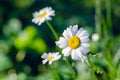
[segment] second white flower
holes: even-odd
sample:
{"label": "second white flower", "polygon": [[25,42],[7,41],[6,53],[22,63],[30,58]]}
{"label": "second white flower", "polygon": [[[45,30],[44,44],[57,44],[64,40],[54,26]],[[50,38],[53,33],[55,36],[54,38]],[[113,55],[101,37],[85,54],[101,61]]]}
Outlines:
{"label": "second white flower", "polygon": [[56,45],[57,45],[61,48],[63,49],[62,52],[64,56],[68,56],[71,55],[72,59],[75,60],[79,60],[84,61],[88,58],[85,57],[85,54],[89,52],[89,45],[90,47],[89,40],[89,36],[88,32],[84,29],[82,28],[78,29],[78,25],[73,25],[75,26],[71,26],[65,30],[64,31],[62,35],[64,36],[62,37],[61,38],[60,36],[59,41],[56,41]]}
{"label": "second white flower", "polygon": [[34,22],[36,24],[40,25],[46,21],[48,21],[52,19],[52,18],[50,17],[55,15],[55,11],[50,7],[45,7],[47,8],[44,8],[38,12],[33,13],[33,17],[32,22]]}

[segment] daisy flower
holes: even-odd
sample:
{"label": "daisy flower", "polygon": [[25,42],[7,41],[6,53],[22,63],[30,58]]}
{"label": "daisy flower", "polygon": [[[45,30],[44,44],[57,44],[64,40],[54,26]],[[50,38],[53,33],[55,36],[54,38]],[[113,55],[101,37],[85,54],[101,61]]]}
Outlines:
{"label": "daisy flower", "polygon": [[47,20],[51,20],[52,18],[50,17],[55,15],[55,11],[54,10],[53,11],[51,7],[47,7],[45,8],[44,8],[38,12],[33,13],[33,17],[32,22],[34,22],[36,24],[40,25]]}
{"label": "daisy flower", "polygon": [[56,45],[57,45],[61,48],[63,49],[62,52],[64,56],[69,56],[70,54],[73,60],[78,60],[85,61],[87,59],[85,55],[85,54],[89,52],[89,44],[90,46],[89,41],[89,36],[88,32],[84,29],[82,28],[78,29],[78,25],[73,25],[75,26],[71,26],[65,30],[64,31],[62,35],[64,36],[62,37],[61,38],[60,36],[59,41],[56,41]]}
{"label": "daisy flower", "polygon": [[52,53],[47,53],[49,54],[45,53],[40,57],[44,59],[42,62],[44,64],[48,62],[50,63],[48,64],[52,64],[52,62],[60,59],[61,58],[61,54],[60,56],[59,52],[56,52]]}

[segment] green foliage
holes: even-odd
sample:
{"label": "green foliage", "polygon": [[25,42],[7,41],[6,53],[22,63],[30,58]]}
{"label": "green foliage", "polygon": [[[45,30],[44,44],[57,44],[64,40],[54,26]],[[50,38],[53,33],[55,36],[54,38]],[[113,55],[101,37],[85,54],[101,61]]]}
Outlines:
{"label": "green foliage", "polygon": [[36,29],[33,27],[29,27],[29,25],[26,29],[19,34],[15,41],[15,44],[16,48],[21,49],[23,49],[29,46],[36,34]]}

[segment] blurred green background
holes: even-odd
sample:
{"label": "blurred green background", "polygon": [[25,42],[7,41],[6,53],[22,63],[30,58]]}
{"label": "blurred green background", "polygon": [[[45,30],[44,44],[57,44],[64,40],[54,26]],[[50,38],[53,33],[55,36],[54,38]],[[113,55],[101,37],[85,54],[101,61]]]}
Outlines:
{"label": "blurred green background", "polygon": [[[70,25],[74,25],[78,23],[79,27],[83,27],[89,31],[90,35],[90,41],[91,45],[90,47],[92,55],[91,54],[91,59],[94,64],[95,75],[97,76],[98,80],[120,80],[120,0],[0,0],[0,80],[53,80],[52,76],[51,71],[48,65],[42,65],[41,60],[41,56],[43,52],[54,52],[58,50],[60,50],[56,47],[55,43],[55,39],[53,35],[45,23],[44,23],[40,26],[37,25],[31,22],[33,15],[34,12],[39,10],[45,7],[52,7],[55,11],[55,15],[50,22],[53,25],[59,36],[61,36],[64,29],[65,29]],[[76,78],[79,80],[91,80],[91,77],[88,69],[84,64],[79,61],[71,61],[71,62],[75,68],[78,77]],[[58,70],[59,75],[61,78],[61,80],[72,80],[70,75],[72,74],[64,62],[64,59],[59,60],[61,61],[56,62],[57,72]],[[96,41],[92,40],[92,34],[97,33],[100,37],[98,41]]]}

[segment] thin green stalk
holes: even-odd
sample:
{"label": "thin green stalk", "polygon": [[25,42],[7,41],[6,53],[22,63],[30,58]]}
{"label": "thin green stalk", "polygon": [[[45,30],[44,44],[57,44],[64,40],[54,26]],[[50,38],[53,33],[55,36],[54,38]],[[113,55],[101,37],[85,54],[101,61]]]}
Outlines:
{"label": "thin green stalk", "polygon": [[[108,62],[108,66],[110,70],[109,75],[110,79],[113,80],[115,79],[116,75],[116,69],[114,64],[113,57],[111,52],[112,52],[112,49],[111,48],[113,47],[109,48],[111,47],[105,49],[108,51],[106,51],[107,57],[106,55]],[[107,43],[110,44],[110,43],[111,42]],[[111,51],[110,51],[110,50],[111,50]]]}
{"label": "thin green stalk", "polygon": [[72,78],[74,79],[72,80],[76,80],[76,74],[72,66],[67,58],[65,58],[65,61],[69,68],[72,69],[73,74]]}
{"label": "thin green stalk", "polygon": [[52,32],[56,40],[58,40],[58,36],[52,25],[47,21],[46,22],[46,23]]}
{"label": "thin green stalk", "polygon": [[93,65],[90,60],[88,55],[86,55],[89,63],[90,73],[91,71],[92,80],[97,80],[95,77],[94,70],[93,69]]}
{"label": "thin green stalk", "polygon": [[111,5],[110,0],[105,0],[106,8],[106,18],[107,24],[109,28],[110,31],[112,27],[112,25],[111,12]]}
{"label": "thin green stalk", "polygon": [[60,80],[59,75],[58,75],[54,64],[53,64],[50,66],[51,68],[54,79],[55,80]]}
{"label": "thin green stalk", "polygon": [[96,32],[100,34],[101,36],[101,0],[94,0],[95,2],[95,22]]}
{"label": "thin green stalk", "polygon": [[102,16],[101,21],[103,28],[103,34],[105,38],[108,37],[109,33],[108,35],[108,31],[105,19],[104,20],[104,16]]}
{"label": "thin green stalk", "polygon": [[[115,79],[116,75],[116,70],[113,60],[112,51],[114,46],[112,44],[111,45],[109,41],[105,46],[107,51],[107,53],[106,51],[107,55],[108,65],[110,66],[108,66],[110,70],[109,75],[110,79],[113,80]],[[111,9],[112,11],[111,4],[111,0],[105,0],[106,14],[106,25],[107,23],[106,28],[108,31],[107,33],[110,37],[110,41],[114,41],[114,40],[112,36],[113,36],[112,31],[112,13]],[[114,44],[114,43],[113,42],[113,44]],[[109,46],[108,47],[108,45],[109,45]]]}

